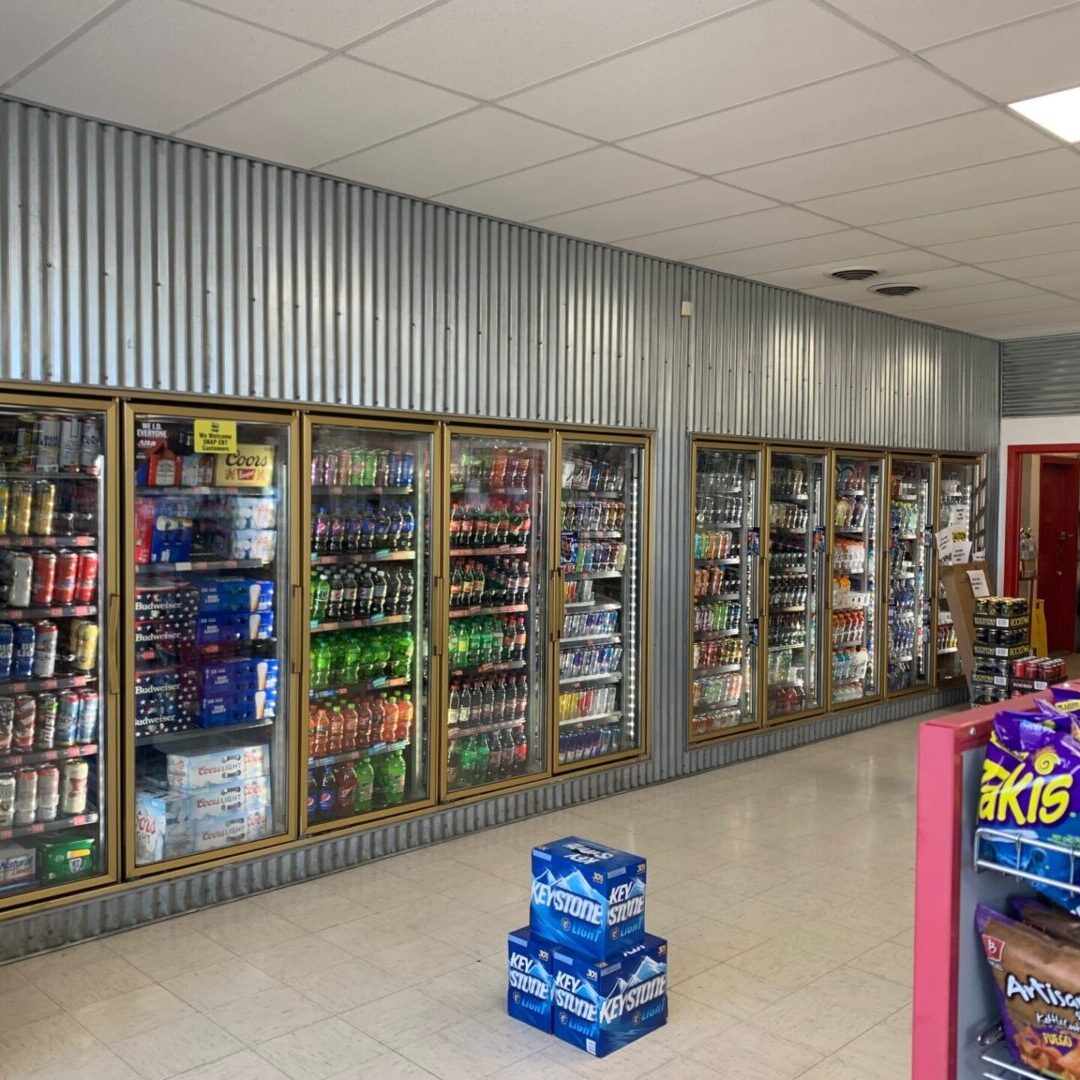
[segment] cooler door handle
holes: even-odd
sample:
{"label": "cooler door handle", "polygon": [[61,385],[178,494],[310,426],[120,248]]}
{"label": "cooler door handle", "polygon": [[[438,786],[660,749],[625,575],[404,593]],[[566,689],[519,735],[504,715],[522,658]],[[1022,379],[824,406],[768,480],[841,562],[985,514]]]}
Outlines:
{"label": "cooler door handle", "polygon": [[117,697],[120,693],[120,684],[121,680],[119,659],[121,644],[119,639],[120,605],[120,596],[115,593],[109,593],[108,606],[107,644],[109,655],[109,667],[108,674],[109,686],[108,693]]}
{"label": "cooler door handle", "polygon": [[293,584],[291,589],[292,609],[293,640],[290,644],[290,662],[292,675],[301,675],[302,668],[300,642],[302,635],[302,626],[303,602],[302,587],[298,584]]}
{"label": "cooler door handle", "polygon": [[444,616],[444,598],[443,594],[444,580],[440,574],[432,579],[432,595],[431,610],[436,614],[429,629],[430,651],[433,658],[438,659],[443,655],[443,647],[442,642],[444,625],[448,631],[449,619],[448,608]]}

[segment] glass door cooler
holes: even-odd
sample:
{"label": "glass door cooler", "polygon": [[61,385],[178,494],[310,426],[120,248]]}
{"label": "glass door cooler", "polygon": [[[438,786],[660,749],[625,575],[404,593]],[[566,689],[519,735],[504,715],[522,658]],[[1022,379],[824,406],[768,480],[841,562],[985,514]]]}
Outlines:
{"label": "glass door cooler", "polygon": [[291,507],[295,421],[284,415],[130,406],[126,418],[130,468],[127,478],[127,586],[132,619],[127,628],[127,780],[133,815],[128,826],[127,872],[133,876],[220,857],[224,849],[250,850],[296,834],[290,792],[295,771],[292,762],[290,673],[299,667],[289,621],[300,605],[290,603],[300,588]]}
{"label": "glass door cooler", "polygon": [[119,686],[115,636],[119,612],[116,581],[114,513],[116,504],[112,463],[115,451],[115,417],[110,405],[55,406],[40,399],[5,397],[0,406],[0,907],[69,892],[115,878],[116,787],[113,760],[114,703]]}
{"label": "glass door cooler", "polygon": [[930,686],[932,675],[932,649],[931,626],[933,594],[932,538],[933,534],[932,511],[934,464],[930,459],[889,456],[889,524],[887,574],[884,592],[887,626],[886,689],[891,696]]}
{"label": "glass door cooler", "polygon": [[759,627],[760,555],[759,501],[760,451],[695,440],[692,445],[693,482],[692,520],[693,552],[691,576],[691,617],[690,738],[692,743],[760,726],[758,687],[760,667]]}
{"label": "glass door cooler", "polygon": [[560,435],[559,454],[561,477],[559,582],[554,593],[563,603],[553,622],[558,644],[557,743],[554,761],[557,771],[640,751],[645,745],[641,711],[644,694],[643,647],[645,562],[644,541],[647,507],[647,444],[639,439],[608,438],[604,441]]}
{"label": "glass door cooler", "polygon": [[448,498],[441,512],[447,521],[445,558],[442,567],[448,622],[441,640],[446,672],[444,790],[449,799],[511,785],[549,771],[546,600],[553,575],[547,523],[553,510],[549,480],[552,440],[546,436],[520,436],[497,430],[456,429],[448,431]]}
{"label": "glass door cooler", "polygon": [[[983,541],[976,500],[981,495],[982,461],[978,458],[943,458],[938,459],[938,508],[935,537],[938,565],[950,565],[974,561],[976,551],[982,551]],[[944,590],[939,578],[934,616],[936,657],[936,685],[950,685],[963,679],[956,635]]]}
{"label": "glass door cooler", "polygon": [[838,453],[834,457],[832,536],[830,548],[831,597],[830,614],[831,631],[830,700],[833,707],[873,700],[880,695],[879,648],[877,582],[881,542],[881,507],[885,469],[884,458]]}
{"label": "glass door cooler", "polygon": [[306,512],[310,566],[305,597],[306,658],[302,693],[306,706],[305,830],[316,832],[431,802],[428,645],[432,592],[431,513],[434,429],[403,424],[375,425],[367,422],[310,418],[306,422],[307,473],[310,481]]}
{"label": "glass door cooler", "polygon": [[826,576],[824,563],[828,509],[826,487],[828,454],[807,450],[770,448],[768,460],[769,482],[767,498],[769,513],[767,560],[767,662],[766,681],[768,722],[781,722],[819,711],[824,707],[825,605]]}

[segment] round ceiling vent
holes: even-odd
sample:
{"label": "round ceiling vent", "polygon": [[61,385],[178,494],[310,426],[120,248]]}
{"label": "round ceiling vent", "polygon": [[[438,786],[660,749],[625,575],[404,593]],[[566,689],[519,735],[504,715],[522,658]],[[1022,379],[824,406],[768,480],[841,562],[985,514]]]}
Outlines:
{"label": "round ceiling vent", "polygon": [[862,281],[879,275],[881,271],[875,268],[863,266],[840,267],[830,271],[825,276],[838,281]]}
{"label": "round ceiling vent", "polygon": [[869,287],[868,291],[880,295],[890,297],[903,297],[922,290],[922,286],[908,283],[881,283]]}

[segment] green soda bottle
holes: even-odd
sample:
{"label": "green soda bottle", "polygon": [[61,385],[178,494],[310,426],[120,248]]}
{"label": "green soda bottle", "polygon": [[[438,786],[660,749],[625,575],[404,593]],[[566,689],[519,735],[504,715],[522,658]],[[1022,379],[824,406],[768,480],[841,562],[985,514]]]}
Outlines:
{"label": "green soda bottle", "polygon": [[375,670],[372,674],[376,677],[388,675],[391,656],[391,640],[388,635],[382,632],[378,632],[372,637],[375,645],[376,657]]}
{"label": "green soda bottle", "polygon": [[320,636],[312,647],[310,661],[310,680],[312,689],[325,689],[329,687],[332,663],[331,646],[325,636]]}
{"label": "green soda bottle", "polygon": [[384,796],[385,806],[398,806],[403,802],[407,767],[402,751],[396,751],[386,756],[385,765]]}
{"label": "green soda bottle", "polygon": [[487,738],[482,735],[475,738],[474,763],[473,773],[471,782],[475,785],[480,785],[486,781],[490,754]]}
{"label": "green soda bottle", "polygon": [[355,812],[366,812],[372,808],[373,799],[374,772],[369,758],[362,758],[357,763],[354,769],[356,780],[353,807]]}
{"label": "green soda bottle", "polygon": [[394,635],[392,643],[392,656],[391,663],[393,676],[400,678],[408,678],[411,674],[414,645],[412,634],[407,631],[401,631]]}
{"label": "green soda bottle", "polygon": [[475,770],[475,737],[471,736],[458,741],[462,743],[459,756],[458,781],[458,787],[468,787],[473,785]]}
{"label": "green soda bottle", "polygon": [[350,634],[346,640],[343,648],[342,671],[342,681],[344,685],[352,685],[360,681],[360,674],[362,658],[360,642],[355,634]]}

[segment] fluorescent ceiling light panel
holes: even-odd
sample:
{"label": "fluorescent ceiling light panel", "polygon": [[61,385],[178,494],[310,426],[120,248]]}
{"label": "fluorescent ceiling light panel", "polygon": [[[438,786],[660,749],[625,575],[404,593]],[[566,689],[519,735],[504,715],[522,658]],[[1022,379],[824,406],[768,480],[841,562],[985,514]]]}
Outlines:
{"label": "fluorescent ceiling light panel", "polygon": [[1009,108],[1033,121],[1061,138],[1073,143],[1080,142],[1080,87],[1044,95],[1010,104]]}

